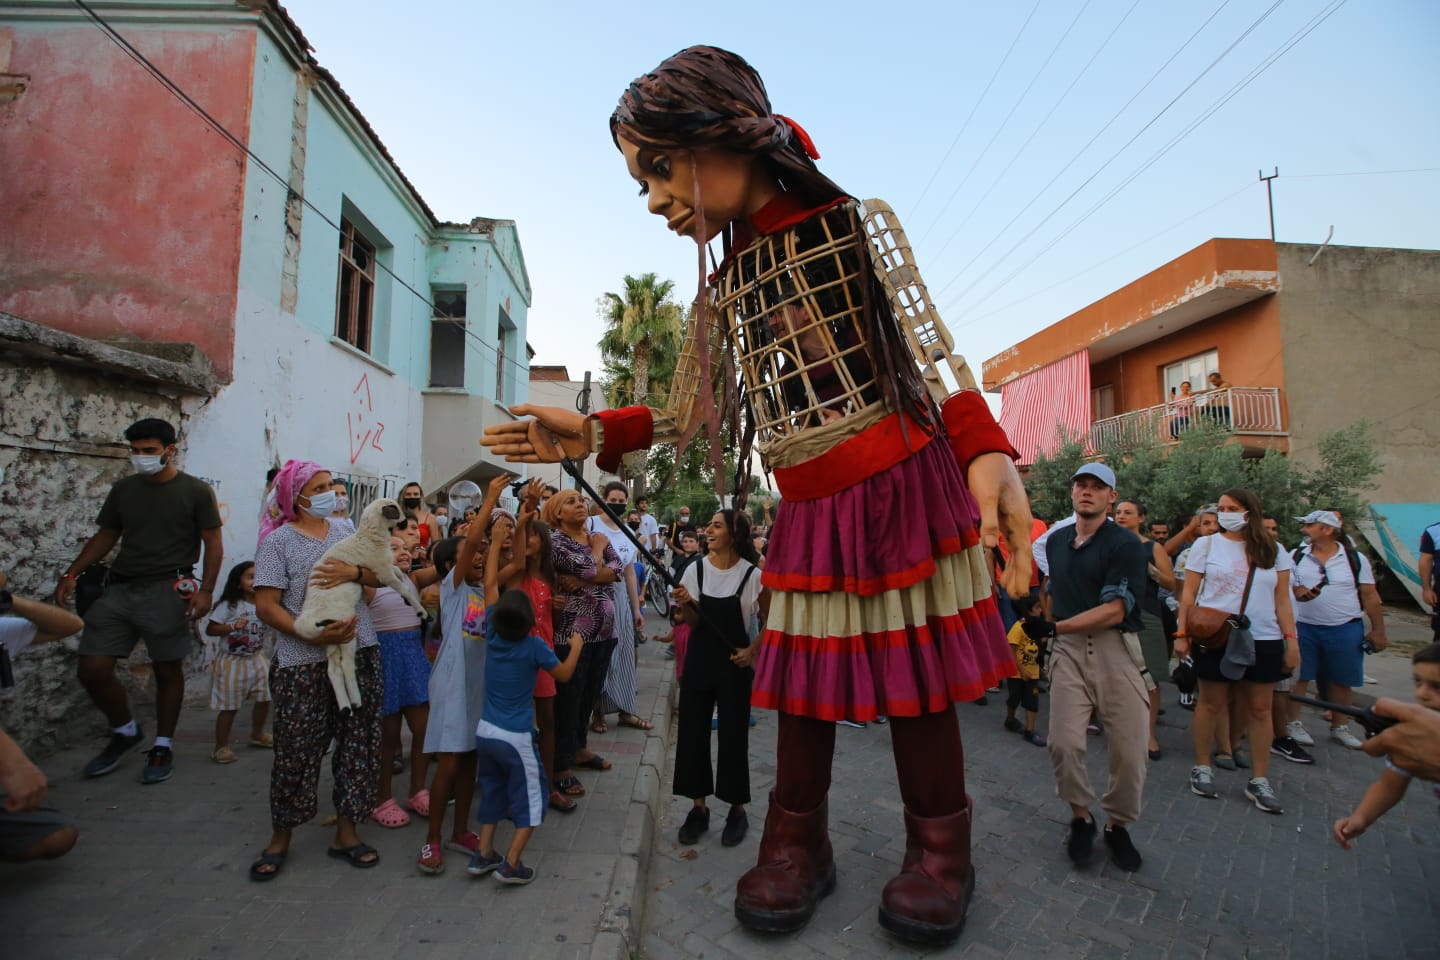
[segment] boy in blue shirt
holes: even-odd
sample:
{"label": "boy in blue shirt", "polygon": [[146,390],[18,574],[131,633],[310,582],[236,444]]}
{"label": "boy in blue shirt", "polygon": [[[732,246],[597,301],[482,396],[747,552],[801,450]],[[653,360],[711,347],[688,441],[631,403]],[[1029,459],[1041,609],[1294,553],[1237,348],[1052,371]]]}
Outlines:
{"label": "boy in blue shirt", "polygon": [[[508,536],[497,520],[485,573],[486,674],[482,718],[476,729],[477,755],[477,780],[482,794],[477,816],[480,825],[478,848],[466,869],[474,877],[493,872],[497,881],[507,884],[529,884],[536,872],[522,863],[521,856],[536,827],[542,822],[550,791],[535,741],[533,699],[537,670],[547,670],[559,683],[570,680],[584,644],[578,635],[571,637],[567,660],[562,664],[545,641],[533,632],[534,612],[529,597],[519,589],[508,589],[501,595],[497,581],[501,564],[499,554]],[[502,857],[494,849],[495,828],[501,819],[511,819],[516,829],[506,856]],[[530,515],[522,511],[521,526],[528,525]]]}

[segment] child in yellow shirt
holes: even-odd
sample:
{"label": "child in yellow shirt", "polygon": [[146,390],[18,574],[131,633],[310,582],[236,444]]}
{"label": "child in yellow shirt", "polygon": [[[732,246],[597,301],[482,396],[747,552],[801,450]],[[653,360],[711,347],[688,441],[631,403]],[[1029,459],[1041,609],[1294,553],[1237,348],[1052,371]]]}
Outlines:
{"label": "child in yellow shirt", "polygon": [[1012,601],[1019,618],[1009,631],[1008,638],[1018,671],[1018,677],[1008,677],[1005,728],[1013,732],[1022,731],[1022,725],[1016,714],[1019,706],[1026,712],[1022,736],[1025,741],[1039,747],[1047,747],[1047,740],[1035,730],[1038,715],[1040,668],[1040,652],[1037,642],[1024,631],[1024,619],[1035,614],[1037,599],[1033,596]]}

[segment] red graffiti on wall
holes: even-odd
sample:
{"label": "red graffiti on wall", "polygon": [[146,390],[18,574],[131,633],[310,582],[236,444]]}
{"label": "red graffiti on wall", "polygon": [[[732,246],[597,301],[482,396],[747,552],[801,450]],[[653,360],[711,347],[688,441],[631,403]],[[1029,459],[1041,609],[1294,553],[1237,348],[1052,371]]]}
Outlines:
{"label": "red graffiti on wall", "polygon": [[368,379],[368,373],[364,373],[352,392],[355,402],[347,413],[347,426],[350,449],[350,462],[353,467],[368,447],[384,453],[379,440],[386,426],[375,417]]}

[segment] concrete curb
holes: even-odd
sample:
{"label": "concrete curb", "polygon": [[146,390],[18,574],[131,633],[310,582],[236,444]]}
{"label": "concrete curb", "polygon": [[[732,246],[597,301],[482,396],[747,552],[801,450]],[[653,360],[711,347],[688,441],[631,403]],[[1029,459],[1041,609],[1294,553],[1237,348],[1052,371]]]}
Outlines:
{"label": "concrete curb", "polygon": [[669,754],[667,749],[672,713],[673,670],[664,670],[650,718],[653,727],[646,738],[621,836],[617,860],[590,954],[590,960],[630,960],[639,954],[649,869]]}

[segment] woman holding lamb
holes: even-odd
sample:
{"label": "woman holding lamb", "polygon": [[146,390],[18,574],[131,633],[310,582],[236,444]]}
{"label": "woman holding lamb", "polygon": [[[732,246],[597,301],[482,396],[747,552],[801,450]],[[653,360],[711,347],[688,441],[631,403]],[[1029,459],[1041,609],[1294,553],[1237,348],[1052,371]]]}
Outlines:
{"label": "woman holding lamb", "polygon": [[[277,633],[271,677],[275,749],[270,792],[272,837],[250,869],[250,879],[261,883],[273,879],[286,861],[294,829],[317,815],[317,783],[326,747],[334,740],[332,759],[336,831],[327,853],[364,869],[378,864],[378,853],[359,839],[357,828],[375,806],[379,775],[381,733],[382,675],[377,636],[363,598],[357,602],[352,615],[328,625],[316,639],[307,641],[297,635],[295,618],[302,609],[310,582],[325,585],[351,580],[378,587],[374,572],[334,561],[315,566],[326,551],[352,533],[349,523],[331,519],[336,500],[330,472],[312,461],[288,461],[268,489],[255,565],[256,615]],[[355,671],[361,705],[341,712],[327,672],[327,646],[355,643]]]}

